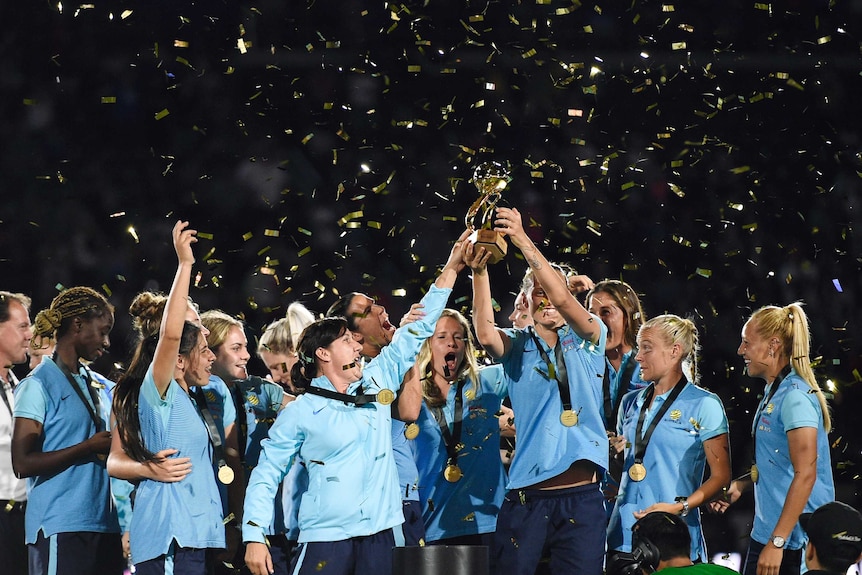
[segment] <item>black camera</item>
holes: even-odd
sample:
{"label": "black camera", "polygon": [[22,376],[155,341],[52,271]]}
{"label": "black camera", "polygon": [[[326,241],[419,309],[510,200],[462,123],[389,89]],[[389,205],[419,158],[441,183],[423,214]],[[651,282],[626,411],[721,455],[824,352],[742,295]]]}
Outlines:
{"label": "black camera", "polygon": [[645,569],[649,573],[655,570],[653,566],[645,564],[643,554],[640,549],[635,548],[633,553],[621,552],[616,552],[609,555],[606,567],[606,571],[607,575],[642,575]]}
{"label": "black camera", "polygon": [[633,533],[632,553],[616,552],[609,554],[606,567],[606,575],[642,575],[642,573],[653,573],[658,566],[661,556],[659,550],[654,544],[635,529]]}

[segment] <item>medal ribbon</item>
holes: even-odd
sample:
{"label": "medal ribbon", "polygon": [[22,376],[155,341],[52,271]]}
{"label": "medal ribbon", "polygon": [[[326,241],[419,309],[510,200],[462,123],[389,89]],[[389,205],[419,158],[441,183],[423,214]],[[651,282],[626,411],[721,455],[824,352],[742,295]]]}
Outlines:
{"label": "medal ribbon", "polygon": [[209,438],[213,448],[213,459],[218,469],[226,465],[224,446],[216,424],[207,404],[205,394],[201,386],[195,386],[190,388],[192,396],[198,412],[206,426]]}
{"label": "medal ribbon", "polygon": [[247,446],[247,438],[248,418],[245,406],[244,396],[242,388],[242,380],[235,380],[233,386],[230,390],[235,407],[237,418],[239,453],[241,462],[245,464],[245,453]]}
{"label": "medal ribbon", "polygon": [[377,401],[377,394],[365,394],[361,384],[355,395],[346,394],[333,391],[314,386],[308,386],[305,392],[315,395],[343,402],[347,404],[352,404],[357,407],[361,407],[367,404]]}
{"label": "medal ribbon", "polygon": [[558,387],[562,405],[564,411],[572,411],[571,394],[568,381],[567,370],[562,350],[561,342],[559,336],[556,344],[554,348],[556,363],[556,370],[535,332],[531,330],[531,335],[543,360],[548,368],[548,372],[547,376],[556,380]]}
{"label": "medal ribbon", "polygon": [[463,398],[462,391],[467,379],[463,378],[457,382],[452,427],[453,428],[451,433],[441,406],[435,406],[430,408],[440,429],[449,460],[450,464],[457,466],[458,453],[456,448],[460,441],[462,428],[463,412]]}
{"label": "medal ribbon", "polygon": [[79,363],[78,366],[78,374],[83,376],[80,372],[81,368],[85,370],[87,387],[92,403],[88,402],[81,388],[70,371],[58,358],[56,351],[51,358],[55,364],[67,378],[74,390],[76,394],[85,406],[95,426],[97,433],[104,430],[104,422],[98,414],[100,411],[100,399],[98,394],[93,387],[93,381],[89,370]]}
{"label": "medal ribbon", "polygon": [[638,353],[634,349],[627,361],[618,386],[616,399],[612,402],[610,391],[610,376],[609,378],[610,366],[606,363],[603,379],[603,391],[605,422],[606,429],[614,431],[622,398],[625,394],[625,390],[629,387],[635,366],[634,354]]}
{"label": "medal ribbon", "polygon": [[[753,421],[751,435],[754,440],[758,423],[763,411],[774,396],[780,385],[792,369],[789,364],[781,370],[781,371],[773,382],[769,394],[764,399],[760,405]],[[755,452],[752,456],[752,466],[756,465],[756,449]]]}
{"label": "medal ribbon", "polygon": [[674,387],[670,394],[652,419],[642,438],[642,432],[647,410],[653,395],[655,388],[655,384],[651,383],[647,389],[643,404],[642,404],[636,428],[634,441],[635,451],[635,456],[634,460],[635,464],[642,464],[646,449],[652,435],[659,422],[679,395],[687,383],[685,376],[683,376]]}

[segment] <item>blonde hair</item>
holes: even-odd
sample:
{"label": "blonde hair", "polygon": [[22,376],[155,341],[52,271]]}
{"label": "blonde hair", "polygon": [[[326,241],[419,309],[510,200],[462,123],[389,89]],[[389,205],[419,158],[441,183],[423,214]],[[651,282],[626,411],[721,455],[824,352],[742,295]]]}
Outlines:
{"label": "blonde hair", "polygon": [[265,328],[259,340],[257,349],[258,355],[265,351],[270,353],[287,355],[295,352],[298,341],[303,329],[315,321],[314,314],[299,302],[293,302],[288,307],[285,317],[271,323]]}
{"label": "blonde hair", "polygon": [[201,321],[204,326],[210,332],[207,336],[207,345],[214,353],[225,342],[231,329],[237,327],[243,330],[243,324],[239,319],[235,318],[220,310],[207,310],[201,314]]}
{"label": "blonde hair", "polygon": [[[532,268],[527,268],[520,284],[520,291],[528,295],[535,285],[534,273]],[[551,267],[561,274],[563,283],[566,284],[566,278],[574,273],[574,270],[569,266],[565,264],[561,264],[554,262],[549,262]]]}
{"label": "blonde hair", "polygon": [[699,335],[696,325],[691,319],[681,317],[674,314],[663,314],[647,320],[640,328],[639,333],[641,337],[644,331],[651,330],[659,334],[663,340],[670,345],[678,344],[682,352],[681,368],[691,383],[697,384],[700,376],[697,370],[698,355],[700,350]]}
{"label": "blonde hair", "polygon": [[781,353],[788,357],[791,366],[798,375],[803,378],[817,397],[822,410],[825,428],[827,432],[831,431],[831,417],[824,393],[817,382],[810,363],[810,337],[808,319],[802,308],[803,302],[795,302],[783,307],[772,305],[761,307],[752,314],[746,323],[751,326],[760,337],[765,339],[776,337],[781,343]]}
{"label": "blonde hair", "polygon": [[[472,335],[470,323],[463,314],[453,309],[447,308],[442,311],[440,318],[449,317],[454,318],[464,331],[465,339],[465,354],[464,359],[452,376],[452,382],[465,377],[475,399],[480,395],[481,389],[478,384],[479,378],[478,353]],[[441,396],[439,389],[430,378],[432,354],[430,344],[430,337],[423,342],[417,357],[416,364],[417,372],[422,380],[422,396],[429,405],[436,406],[445,404],[446,398]]]}

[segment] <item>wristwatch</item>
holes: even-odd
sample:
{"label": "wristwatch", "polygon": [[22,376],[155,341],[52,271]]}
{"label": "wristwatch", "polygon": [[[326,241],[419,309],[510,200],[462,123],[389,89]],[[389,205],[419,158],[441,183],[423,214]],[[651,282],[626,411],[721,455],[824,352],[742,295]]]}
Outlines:
{"label": "wristwatch", "polygon": [[785,538],[779,535],[774,535],[771,539],[771,544],[772,542],[773,546],[779,549],[783,548],[786,542]]}
{"label": "wristwatch", "polygon": [[683,507],[679,515],[682,517],[686,517],[689,512],[689,505],[686,497],[676,497],[674,502],[681,503]]}

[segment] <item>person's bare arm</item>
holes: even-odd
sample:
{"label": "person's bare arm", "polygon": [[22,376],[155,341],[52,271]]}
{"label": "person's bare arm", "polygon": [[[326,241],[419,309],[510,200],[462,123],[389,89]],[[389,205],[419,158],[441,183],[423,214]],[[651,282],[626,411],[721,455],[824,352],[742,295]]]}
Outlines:
{"label": "person's bare arm", "polygon": [[484,247],[477,247],[470,242],[466,242],[464,249],[464,257],[465,261],[472,271],[473,305],[472,312],[474,329],[478,342],[491,357],[496,359],[504,356],[511,345],[509,339],[495,324],[489,277],[487,267],[490,254]]}
{"label": "person's bare arm", "polygon": [[423,400],[421,379],[415,366],[407,372],[403,380],[401,389],[395,402],[392,407],[392,417],[401,421],[410,422],[415,422],[419,417]]}
{"label": "person's bare arm", "polygon": [[42,450],[43,438],[43,425],[38,421],[26,418],[16,417],[14,423],[11,450],[13,469],[17,476],[21,478],[59,473],[74,464],[95,454],[108,454],[112,437],[109,431],[102,431],[79,443],[60,450],[46,452]]}
{"label": "person's bare arm", "polygon": [[520,213],[516,209],[506,208],[497,208],[494,230],[509,236],[513,244],[520,249],[536,278],[545,290],[549,300],[574,331],[583,339],[597,343],[601,333],[600,328],[594,318],[571,293],[566,282],[550,264],[526,233],[523,227]]}
{"label": "person's bare arm", "polygon": [[151,461],[139,462],[131,458],[122,447],[122,442],[119,434],[113,434],[110,453],[107,460],[107,469],[110,476],[134,482],[146,479],[168,483],[181,481],[191,472],[191,459],[187,457],[173,457],[178,451],[174,449],[167,449],[157,452]]}
{"label": "person's bare arm", "polygon": [[[787,432],[788,445],[791,463],[794,471],[794,476],[790,484],[781,513],[772,533],[787,538],[795,527],[813,489],[817,475],[817,429],[812,427],[801,427]],[[783,548],[777,548],[769,540],[758,558],[757,575],[777,573],[783,557]]]}
{"label": "person's bare arm", "polygon": [[154,355],[152,370],[155,384],[160,396],[164,397],[170,383],[173,379],[188,305],[188,296],[192,267],[195,261],[191,245],[197,241],[195,230],[188,229],[188,222],[178,221],[172,231],[173,242],[178,260],[177,270],[168,297],[160,328],[159,338]]}

